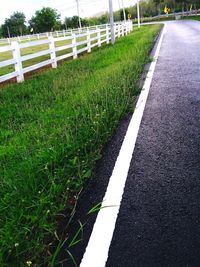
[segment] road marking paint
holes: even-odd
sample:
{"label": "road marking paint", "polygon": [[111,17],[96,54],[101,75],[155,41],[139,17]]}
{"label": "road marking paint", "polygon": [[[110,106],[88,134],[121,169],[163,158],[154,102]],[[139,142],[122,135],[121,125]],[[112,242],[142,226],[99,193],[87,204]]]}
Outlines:
{"label": "road marking paint", "polygon": [[90,237],[85,253],[81,262],[80,267],[105,267],[108,256],[109,248],[111,243],[120,206],[129,169],[139,130],[142,118],[154,72],[158,58],[164,34],[165,30],[165,26],[164,26],[154,57],[154,59],[151,64],[143,87],[130,123],[125,137],[111,177],[103,200],[102,207],[108,207],[106,208],[102,208],[99,212]]}

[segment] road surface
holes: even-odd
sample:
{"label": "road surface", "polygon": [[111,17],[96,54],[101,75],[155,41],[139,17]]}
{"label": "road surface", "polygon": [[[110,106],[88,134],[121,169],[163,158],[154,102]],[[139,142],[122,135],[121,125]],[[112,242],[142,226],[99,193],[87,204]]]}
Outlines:
{"label": "road surface", "polygon": [[[105,267],[166,267],[200,266],[200,21],[181,21],[167,22],[165,32],[144,113],[132,159],[118,216]],[[95,203],[102,201],[109,179],[129,122],[131,118],[127,118],[120,126],[113,140],[108,146],[101,161],[97,167],[96,179],[91,184],[83,197],[84,203],[80,204],[79,212],[84,212]],[[85,226],[84,240],[81,245],[76,247],[72,253],[79,264],[81,260],[90,237],[95,217]],[[71,266],[68,261],[65,266]]]}

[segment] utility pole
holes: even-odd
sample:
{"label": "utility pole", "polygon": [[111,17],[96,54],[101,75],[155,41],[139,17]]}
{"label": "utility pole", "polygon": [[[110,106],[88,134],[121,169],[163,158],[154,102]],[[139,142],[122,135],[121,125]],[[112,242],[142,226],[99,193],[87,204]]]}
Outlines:
{"label": "utility pole", "polygon": [[124,4],[124,0],[122,0],[122,6],[123,10],[124,22],[126,22],[126,16]]}
{"label": "utility pole", "polygon": [[79,0],[76,0],[77,4],[77,12],[79,20],[79,28],[81,29],[82,28],[80,15],[79,8]]}
{"label": "utility pole", "polygon": [[120,0],[118,0],[119,10],[121,9],[120,4]]}
{"label": "utility pole", "polygon": [[138,24],[138,28],[140,28],[140,13],[139,0],[137,2],[137,12]]}
{"label": "utility pole", "polygon": [[111,34],[111,42],[114,46],[115,40],[115,35],[114,24],[113,9],[112,0],[109,0],[109,10],[110,20]]}

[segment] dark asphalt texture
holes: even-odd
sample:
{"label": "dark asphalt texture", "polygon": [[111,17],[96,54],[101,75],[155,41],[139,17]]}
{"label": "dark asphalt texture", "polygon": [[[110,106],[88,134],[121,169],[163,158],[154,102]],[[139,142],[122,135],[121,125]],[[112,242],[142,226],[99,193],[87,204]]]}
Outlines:
{"label": "dark asphalt texture", "polygon": [[[78,244],[71,249],[70,250],[78,265],[80,264],[82,258],[88,243],[92,230],[95,221],[97,216],[97,213],[87,216],[88,211],[99,203],[102,202],[106,189],[116,161],[123,141],[129,124],[131,119],[131,114],[130,114],[120,122],[110,142],[108,142],[103,151],[101,160],[98,161],[95,171],[94,178],[89,181],[80,197],[74,218],[74,222],[67,231],[67,233],[69,236],[69,242],[76,233],[80,226],[78,222],[79,221],[84,224],[83,241]],[[62,263],[55,266],[64,267],[74,267],[74,265],[66,252],[66,248],[70,243],[66,243],[61,252],[59,256],[59,261]],[[68,224],[68,217],[67,219],[63,226]]]}
{"label": "dark asphalt texture", "polygon": [[[200,261],[200,22],[190,21],[175,21],[166,23],[166,30],[144,113],[131,164],[112,242],[106,267],[200,267]],[[97,165],[95,179],[89,183],[78,205],[75,221],[80,219],[82,223],[88,221],[84,228],[83,242],[77,244],[71,252],[79,265],[82,258],[97,215],[90,216],[89,221],[86,214],[89,209],[102,200],[129,123],[130,117],[122,121],[111,141],[104,150],[103,156]],[[78,225],[74,224],[69,231],[71,235],[77,231]],[[67,261],[59,266],[74,267],[73,262]],[[66,251],[62,250],[60,259],[66,259],[67,255]]]}
{"label": "dark asphalt texture", "polygon": [[162,267],[167,266],[172,267],[200,266],[200,22],[190,21],[167,22],[166,30],[151,87],[130,168],[119,214],[112,242],[106,267]]}

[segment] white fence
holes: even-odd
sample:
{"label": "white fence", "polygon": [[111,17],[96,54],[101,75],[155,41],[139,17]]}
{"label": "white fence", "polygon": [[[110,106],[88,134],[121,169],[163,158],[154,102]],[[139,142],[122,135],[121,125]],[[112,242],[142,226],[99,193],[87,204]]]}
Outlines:
{"label": "white fence", "polygon": [[37,40],[46,39],[51,36],[55,38],[68,36],[74,33],[79,34],[88,30],[88,29],[93,30],[100,28],[105,28],[107,24],[100,24],[102,25],[98,25],[87,27],[78,28],[72,29],[59,31],[49,32],[32,34],[19,36],[16,36],[8,38],[4,38],[0,39],[0,45],[7,45],[12,43],[10,42],[16,41],[21,42],[25,42]]}
{"label": "white fence", "polygon": [[[53,69],[57,67],[57,62],[65,59],[71,57],[75,59],[79,56],[77,55],[86,51],[90,53],[92,48],[96,46],[100,47],[104,43],[109,43],[111,39],[111,32],[110,25],[105,25],[102,27],[98,27],[88,29],[79,33],[73,33],[67,36],[54,38],[53,36],[49,36],[47,39],[34,41],[30,42],[21,43],[14,41],[9,45],[0,47],[0,59],[1,57],[1,53],[10,52],[11,54],[11,58],[0,62],[0,68],[4,68],[10,66],[14,66],[14,71],[8,73],[0,76],[0,83],[10,79],[15,78],[17,79],[17,82],[24,82],[24,74],[35,70],[45,66],[51,65]],[[128,21],[125,23],[115,23],[115,34],[116,38],[126,35],[132,31],[132,21]],[[43,61],[33,65],[27,66],[23,66],[23,62],[34,59],[43,56],[49,56],[49,59]],[[44,45],[45,49],[38,52],[32,52],[32,51],[25,55],[22,55],[21,50],[28,48],[33,48]],[[60,42],[61,46],[56,45]],[[46,50],[46,45],[48,47]]]}
{"label": "white fence", "polygon": [[26,42],[36,40],[46,39],[51,36],[56,38],[57,37],[64,37],[72,34],[73,33],[79,33],[83,30],[84,32],[85,28],[81,28],[83,29],[78,29],[66,30],[50,32],[43,33],[39,33],[27,35],[17,36],[9,38],[4,38],[0,39],[0,45],[6,45],[11,44],[11,42],[15,41],[22,42]]}

